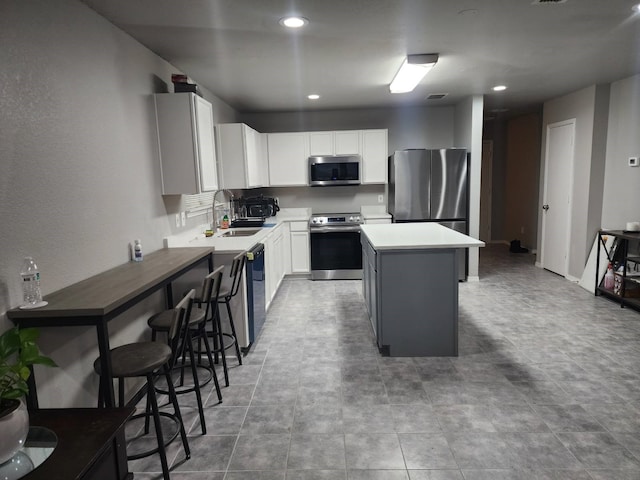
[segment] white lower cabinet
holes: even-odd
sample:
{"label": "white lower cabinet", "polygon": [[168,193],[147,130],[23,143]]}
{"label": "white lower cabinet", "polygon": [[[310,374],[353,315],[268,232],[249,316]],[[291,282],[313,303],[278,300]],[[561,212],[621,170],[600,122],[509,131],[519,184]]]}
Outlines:
{"label": "white lower cabinet", "polygon": [[310,257],[309,230],[307,222],[295,221],[297,222],[290,222],[290,240],[291,264],[290,273],[308,273],[310,270]]}
{"label": "white lower cabinet", "polygon": [[263,241],[265,248],[265,300],[266,308],[268,309],[284,277],[286,269],[286,245],[284,240],[285,228],[284,224],[278,224]]}

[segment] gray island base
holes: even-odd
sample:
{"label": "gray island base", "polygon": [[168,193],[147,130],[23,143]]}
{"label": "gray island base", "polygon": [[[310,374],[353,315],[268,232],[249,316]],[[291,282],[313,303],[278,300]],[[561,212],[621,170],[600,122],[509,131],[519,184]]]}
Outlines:
{"label": "gray island base", "polygon": [[378,346],[383,355],[396,356],[458,356],[458,248],[485,246],[484,243],[435,223],[364,225],[362,229],[363,259],[363,294]]}

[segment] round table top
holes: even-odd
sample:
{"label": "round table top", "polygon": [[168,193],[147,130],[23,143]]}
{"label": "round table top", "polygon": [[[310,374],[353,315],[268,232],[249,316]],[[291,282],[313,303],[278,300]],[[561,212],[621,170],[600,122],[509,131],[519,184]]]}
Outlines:
{"label": "round table top", "polygon": [[57,445],[58,441],[56,434],[52,431],[44,427],[31,426],[24,445],[22,449],[8,461],[0,465],[0,480],[17,480],[23,477],[35,469],[45,461],[52,453]]}

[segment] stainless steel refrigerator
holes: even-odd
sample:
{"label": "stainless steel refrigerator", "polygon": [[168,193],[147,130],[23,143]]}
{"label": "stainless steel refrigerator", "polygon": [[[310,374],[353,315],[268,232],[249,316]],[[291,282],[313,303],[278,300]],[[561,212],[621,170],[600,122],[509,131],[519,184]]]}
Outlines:
{"label": "stainless steel refrigerator", "polygon": [[[411,149],[396,151],[388,159],[388,208],[394,222],[437,222],[461,233],[468,234],[469,162],[466,149],[458,148],[449,149]],[[466,280],[467,272],[467,249],[461,249],[458,258],[460,280]]]}

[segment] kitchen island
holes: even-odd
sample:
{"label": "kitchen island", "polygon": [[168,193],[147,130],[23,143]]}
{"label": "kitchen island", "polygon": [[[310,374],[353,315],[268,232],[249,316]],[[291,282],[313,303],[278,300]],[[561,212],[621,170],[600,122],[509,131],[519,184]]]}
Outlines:
{"label": "kitchen island", "polygon": [[363,267],[363,294],[378,346],[382,354],[392,356],[458,356],[458,262],[457,249],[484,246],[483,242],[445,227],[436,222],[362,225]]}

